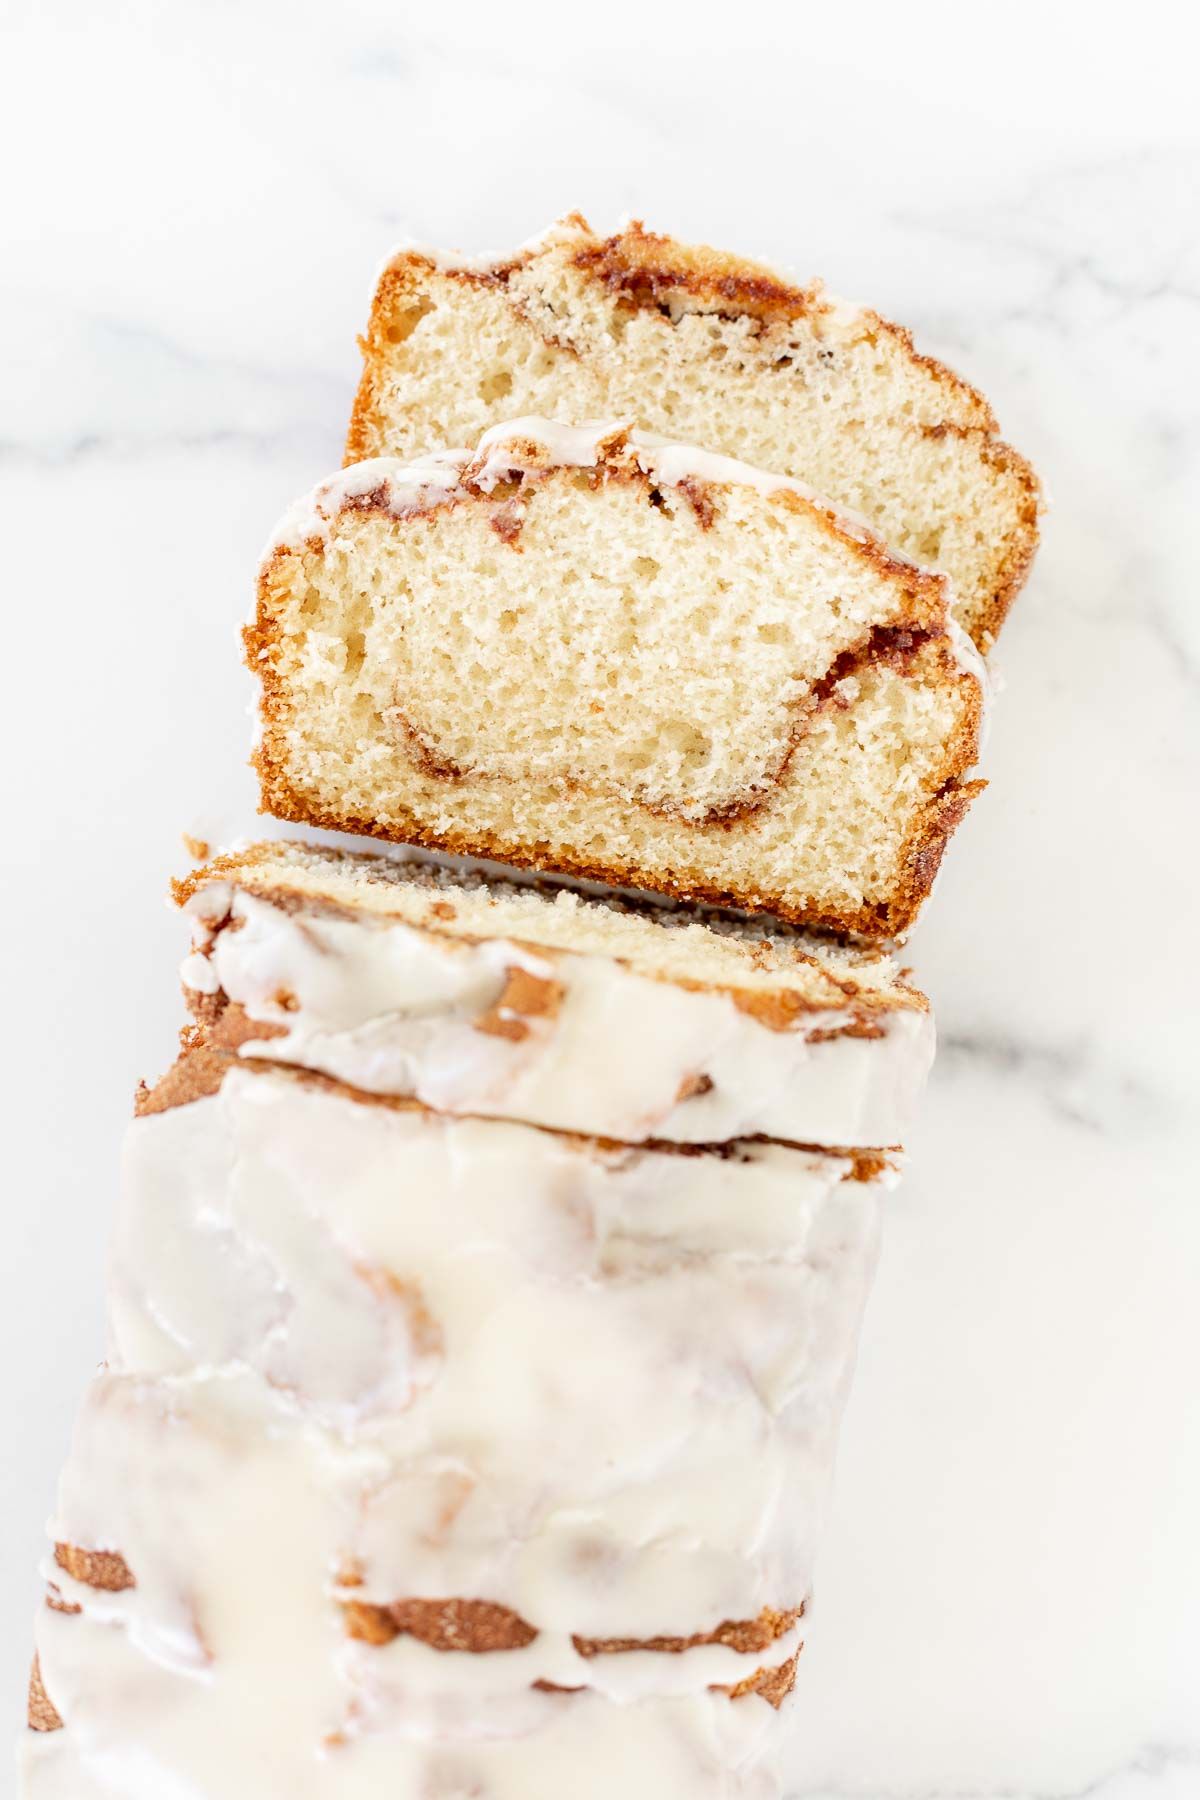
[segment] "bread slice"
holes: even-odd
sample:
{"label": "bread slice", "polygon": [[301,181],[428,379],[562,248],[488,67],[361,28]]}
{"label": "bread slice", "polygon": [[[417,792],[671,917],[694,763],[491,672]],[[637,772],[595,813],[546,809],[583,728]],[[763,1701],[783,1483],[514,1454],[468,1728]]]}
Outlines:
{"label": "bread slice", "polygon": [[614,1140],[716,1143],[749,1136],[832,1147],[886,1147],[901,1143],[933,1055],[933,1022],[925,997],[899,976],[893,959],[749,926],[724,928],[661,909],[648,910],[496,880],[453,876],[431,865],[265,842],[194,872],[175,892],[193,920],[194,949],[182,968],[184,986],[208,1045],[247,1057],[313,1070],[373,1093],[414,1097],[440,1112],[508,1118]]}
{"label": "bread slice", "polygon": [[412,248],[397,253],[380,277],[363,346],[364,370],[347,441],[349,462],[388,454],[410,459],[443,444],[472,443],[487,426],[525,413],[570,419],[629,414],[638,424],[795,476],[870,520],[883,539],[920,564],[942,568],[951,578],[958,618],[982,649],[989,648],[1028,570],[1037,542],[1040,485],[1027,462],[999,439],[992,411],[982,396],[941,364],[917,352],[909,333],[871,310],[831,300],[818,283],[800,289],[761,264],[650,233],[637,223],[602,241],[574,214],[538,240],[509,256],[482,263]]}
{"label": "bread slice", "polygon": [[262,737],[257,753],[264,809],[289,819],[775,915],[789,922],[881,937],[904,932],[928,892],[946,841],[977,787],[964,779],[977,754],[982,698],[979,658],[947,614],[946,580],[894,559],[862,524],[840,517],[798,484],[701,451],[650,439],[617,421],[576,428],[528,418],[485,434],[475,452],[442,452],[423,463],[367,462],[331,479],[285,517],[264,564],[246,654],[262,685]]}

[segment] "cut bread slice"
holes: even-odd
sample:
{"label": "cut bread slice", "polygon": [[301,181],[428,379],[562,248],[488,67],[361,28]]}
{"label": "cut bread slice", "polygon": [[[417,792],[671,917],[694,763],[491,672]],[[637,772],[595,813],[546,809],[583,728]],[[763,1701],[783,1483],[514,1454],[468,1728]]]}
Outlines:
{"label": "cut bread slice", "polygon": [[487,426],[529,412],[567,420],[627,413],[639,424],[800,478],[871,520],[881,537],[920,564],[942,568],[952,580],[957,616],[981,648],[988,649],[1027,573],[1037,542],[1040,485],[1026,461],[1000,440],[988,402],[945,367],[916,351],[909,333],[870,310],[832,301],[817,283],[799,289],[765,266],[649,233],[638,222],[602,241],[574,214],[524,249],[491,262],[471,261],[414,248],[398,252],[380,278],[363,347],[364,370],[347,442],[349,462],[387,454],[410,458],[447,443],[472,443]]}
{"label": "cut bread slice", "polygon": [[946,580],[894,559],[862,524],[839,516],[797,483],[688,447],[654,441],[616,421],[576,428],[522,419],[485,435],[476,452],[443,452],[421,464],[368,462],[330,480],[286,516],[261,571],[256,616],[246,631],[247,659],[262,683],[262,806],[279,817],[774,915],[788,922],[879,937],[904,932],[929,890],[947,838],[977,787],[964,779],[978,752],[983,670],[966,637],[947,616]]}
{"label": "cut bread slice", "polygon": [[308,1068],[373,1093],[413,1097],[440,1112],[508,1118],[614,1140],[712,1143],[753,1136],[830,1147],[886,1147],[901,1143],[933,1054],[933,1022],[925,997],[900,977],[893,959],[756,928],[705,924],[662,908],[650,910],[481,877],[456,877],[429,864],[265,842],[196,871],[175,889],[193,922],[193,951],[182,967],[183,984],[207,1045],[249,1058]]}

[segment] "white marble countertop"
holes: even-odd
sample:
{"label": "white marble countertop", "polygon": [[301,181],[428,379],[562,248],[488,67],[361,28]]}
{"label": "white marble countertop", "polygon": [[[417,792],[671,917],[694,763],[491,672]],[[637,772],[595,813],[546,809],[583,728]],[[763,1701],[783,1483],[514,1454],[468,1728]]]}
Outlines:
{"label": "white marble countertop", "polygon": [[523,10],[478,34],[471,6],[411,28],[388,3],[96,7],[65,0],[6,13],[1,48],[7,261],[0,466],[5,504],[3,921],[7,1202],[0,1313],[1,1694],[16,1726],[42,1526],[80,1387],[101,1350],[101,1269],[131,1088],[172,1054],[179,929],[160,899],[184,829],[228,820],[253,830],[244,679],[234,639],[262,539],[286,502],[337,462],[373,270],[402,233],[479,250],[506,247],[573,206],[607,226],[628,209],[665,228],[759,254],[893,314],[990,394],[1008,436],[1042,468],[1054,505],[1035,575],[1005,634],[987,791],[958,837],[912,955],[939,1008],[942,1050],[904,1187],[895,1198],[850,1413],[797,1711],[793,1795],[1012,1800],[1183,1800],[1200,1794],[1200,1212],[1195,922],[1200,644],[1195,518],[1200,470],[1200,141],[1189,118],[1194,61],[1155,5],[1077,44],[1074,7],[885,9],[754,17],[754,44],[706,37],[699,12],[645,15],[641,47],[618,7],[601,49],[564,8]]}

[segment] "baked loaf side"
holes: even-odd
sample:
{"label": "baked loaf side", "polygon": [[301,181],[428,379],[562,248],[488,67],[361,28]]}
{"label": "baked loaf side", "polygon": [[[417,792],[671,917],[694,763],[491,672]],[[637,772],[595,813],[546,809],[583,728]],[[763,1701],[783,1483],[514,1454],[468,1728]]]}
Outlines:
{"label": "baked loaf side", "polygon": [[575,214],[519,252],[493,261],[476,262],[419,249],[399,251],[380,277],[363,346],[364,370],[349,432],[347,461],[386,455],[409,458],[446,443],[472,443],[487,426],[528,413],[569,420],[625,414],[645,426],[800,478],[870,520],[882,538],[919,563],[944,569],[952,581],[957,617],[983,649],[989,648],[1026,574],[1037,543],[1040,486],[1027,462],[999,438],[995,418],[983,397],[943,365],[917,352],[909,333],[871,310],[831,300],[818,282],[799,288],[763,265],[651,233],[637,223],[603,240]]}
{"label": "baked loaf side", "polygon": [[426,864],[265,842],[195,872],[176,892],[193,925],[193,950],[181,969],[184,987],[207,1046],[316,1071],[372,1093],[413,1096],[439,1112],[508,1118],[616,1140],[715,1143],[748,1136],[832,1147],[885,1147],[901,1143],[933,1054],[933,1024],[925,997],[898,976],[894,959],[744,925],[740,928],[492,879],[456,877]]}
{"label": "baked loaf side", "polygon": [[365,463],[324,485],[286,517],[263,567],[246,653],[262,685],[262,736],[257,755],[264,809],[290,819],[776,915],[790,922],[879,937],[904,932],[928,892],[946,840],[972,796],[982,700],[979,660],[947,616],[945,579],[895,560],[860,523],[840,516],[795,483],[687,447],[651,441],[618,422],[577,428],[523,419],[484,437],[475,453],[446,452],[421,464]]}
{"label": "baked loaf side", "polygon": [[[711,1149],[619,1146],[501,1121],[449,1120],[406,1100],[365,1099],[340,1083],[230,1059],[210,1092],[137,1119],[127,1140],[109,1327],[115,1367],[186,1380],[204,1369],[244,1368],[319,1427],[387,1447],[384,1461],[338,1542],[337,1567],[355,1569],[354,1599],[388,1607],[402,1597],[475,1597],[506,1607],[544,1636],[558,1631],[593,1639],[686,1637],[806,1599],[840,1406],[873,1259],[880,1187],[892,1178],[884,1161],[756,1144]],[[133,1528],[112,1520],[103,1532],[61,1517],[56,1540],[120,1550],[140,1579]]]}
{"label": "baked loaf side", "polygon": [[59,1491],[24,1765],[30,1800],[102,1794],[104,1773],[135,1754],[145,1780],[253,1797],[257,1770],[318,1799],[460,1786],[495,1794],[574,1792],[600,1799],[619,1777],[641,1794],[759,1795],[776,1742],[774,1720],[793,1678],[840,1415],[875,1248],[881,1162],[766,1145],[633,1148],[496,1121],[447,1120],[408,1100],[365,1097],[339,1083],[211,1052],[201,1077],[146,1102],[128,1137],[113,1271],[108,1364],[91,1386]]}

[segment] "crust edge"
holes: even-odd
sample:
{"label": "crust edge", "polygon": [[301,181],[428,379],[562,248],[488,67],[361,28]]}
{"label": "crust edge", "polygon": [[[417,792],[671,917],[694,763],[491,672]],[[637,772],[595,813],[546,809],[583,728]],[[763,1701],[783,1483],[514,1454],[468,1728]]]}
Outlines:
{"label": "crust edge", "polygon": [[[1018,520],[1004,544],[1007,552],[998,566],[994,586],[971,611],[970,632],[985,653],[992,647],[1029,573],[1039,542],[1039,520],[1043,504],[1041,483],[1029,460],[999,436],[998,420],[985,396],[945,363],[917,349],[912,331],[870,308],[863,314],[941,385],[967,401],[978,415],[969,426],[948,422],[933,429],[977,440],[982,459],[1014,474],[1023,493]],[[650,280],[715,301],[734,298],[741,292],[756,301],[757,317],[797,317],[822,305],[820,284],[798,289],[765,265],[705,246],[687,246],[665,234],[648,233],[641,221],[632,221],[626,231],[601,241],[578,213],[561,220],[585,234],[575,264],[636,246],[636,266]],[[364,361],[351,412],[343,457],[346,465],[376,454],[382,431],[379,402],[391,317],[417,271],[466,284],[506,285],[512,272],[538,255],[537,245],[496,263],[488,273],[438,263],[416,251],[402,251],[392,258],[376,281],[366,330],[357,341]]]}

